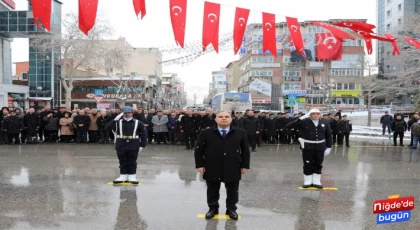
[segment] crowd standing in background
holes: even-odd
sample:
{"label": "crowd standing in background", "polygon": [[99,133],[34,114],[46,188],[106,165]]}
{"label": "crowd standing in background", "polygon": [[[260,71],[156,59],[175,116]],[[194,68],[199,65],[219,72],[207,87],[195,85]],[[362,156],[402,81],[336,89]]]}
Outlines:
{"label": "crowd standing in background", "polygon": [[[122,112],[120,108],[108,109],[99,111],[94,108],[75,109],[68,112],[64,106],[54,110],[47,106],[43,109],[30,108],[23,112],[19,109],[11,110],[3,106],[0,116],[0,144],[11,144],[60,143],[81,143],[104,144],[114,143],[115,134],[110,130],[105,130],[106,125]],[[193,150],[199,134],[201,130],[216,126],[216,114],[211,108],[206,111],[175,109],[167,110],[143,109],[133,109],[133,117],[144,123],[148,134],[147,138],[148,144],[183,144],[186,150]],[[231,111],[233,120],[231,125],[246,131],[251,150],[255,152],[263,143],[272,144],[299,144],[298,139],[301,135],[299,129],[288,127],[288,124],[300,118],[304,113],[291,114],[287,111],[275,114],[263,112],[256,110],[249,110],[245,111]],[[397,137],[401,138],[399,145],[403,146],[402,140],[406,130],[411,131],[411,141],[408,147],[417,148],[415,138],[420,139],[420,134],[415,124],[419,122],[419,114],[415,113],[406,123],[402,115],[396,114],[394,119],[386,112],[380,121],[383,126],[383,135],[386,129],[394,134],[394,145],[397,145]],[[353,129],[351,121],[339,112],[322,114],[322,119],[328,123],[332,132],[332,144],[334,145],[350,147],[350,134]]]}

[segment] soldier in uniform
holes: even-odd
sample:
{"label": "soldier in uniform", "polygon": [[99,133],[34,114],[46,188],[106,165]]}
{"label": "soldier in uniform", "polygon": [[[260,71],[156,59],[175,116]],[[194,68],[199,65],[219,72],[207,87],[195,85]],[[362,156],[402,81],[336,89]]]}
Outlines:
{"label": "soldier in uniform", "polygon": [[330,153],[332,142],[331,130],[328,123],[326,123],[320,119],[320,111],[317,109],[311,109],[309,113],[290,123],[286,126],[288,127],[300,130],[301,137],[299,140],[302,149],[304,181],[303,187],[306,188],[313,186],[322,190],[321,180],[322,162],[323,164],[324,157]]}
{"label": "soldier in uniform", "polygon": [[147,132],[143,123],[140,121],[133,118],[133,109],[127,106],[123,108],[121,115],[120,114],[113,120],[108,123],[105,128],[107,130],[112,129],[116,136],[116,145],[115,147],[119,161],[120,167],[120,176],[112,182],[115,184],[121,183],[127,181],[133,184],[138,184],[136,177],[137,162],[138,154],[146,147],[147,137]]}
{"label": "soldier in uniform", "polygon": [[335,145],[336,145],[337,141],[338,129],[338,123],[340,115],[339,114],[335,114],[334,119],[331,120],[330,125],[332,132],[332,144]]}
{"label": "soldier in uniform", "polygon": [[248,117],[244,120],[244,130],[247,132],[249,144],[251,147],[253,152],[256,152],[256,142],[257,136],[260,132],[260,124],[258,118],[255,117],[252,110],[251,110],[247,112]]}
{"label": "soldier in uniform", "polygon": [[346,147],[350,147],[349,142],[349,137],[350,133],[352,130],[352,125],[351,121],[347,119],[347,115],[343,115],[342,117],[343,119],[338,121],[337,125],[338,135],[338,145],[341,146],[343,145],[343,140],[345,136],[346,146]]}

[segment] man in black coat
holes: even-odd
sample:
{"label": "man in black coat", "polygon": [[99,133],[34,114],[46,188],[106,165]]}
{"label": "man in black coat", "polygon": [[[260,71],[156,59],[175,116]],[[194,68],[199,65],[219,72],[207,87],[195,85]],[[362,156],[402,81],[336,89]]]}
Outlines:
{"label": "man in black coat", "polygon": [[19,134],[20,134],[23,129],[23,123],[21,118],[17,116],[15,111],[13,110],[10,111],[10,116],[6,118],[3,124],[4,124],[6,129],[7,129],[8,139],[8,144],[13,144],[13,138],[14,140],[14,144],[20,144]]}
{"label": "man in black coat", "polygon": [[390,135],[391,131],[391,124],[393,120],[393,118],[386,110],[385,115],[382,116],[380,120],[380,124],[382,124],[383,134],[381,135],[385,135],[385,131],[387,127],[388,131],[388,135]]}
{"label": "man in black coat", "polygon": [[349,138],[350,134],[352,131],[352,125],[351,121],[347,119],[347,115],[343,115],[342,117],[343,119],[338,121],[337,125],[338,135],[338,141],[337,141],[339,146],[342,146],[344,138],[345,138],[347,148],[348,147],[350,147],[349,142]]}
{"label": "man in black coat", "polygon": [[250,155],[246,131],[230,126],[232,118],[229,112],[219,112],[216,118],[217,127],[204,130],[200,133],[195,150],[195,161],[198,172],[202,174],[207,184],[207,202],[209,207],[209,211],[206,215],[206,219],[211,219],[218,213],[219,205],[218,201],[220,196],[219,192],[221,184],[221,182],[225,183],[227,194],[226,204],[227,208],[226,214],[233,220],[238,220],[238,215],[236,212],[236,207],[239,197],[239,182],[242,174],[246,173],[250,166]]}
{"label": "man in black coat", "polygon": [[78,143],[87,143],[87,133],[89,126],[90,122],[90,118],[86,115],[84,110],[80,110],[79,113],[79,115],[75,116],[73,123],[75,124],[76,128],[77,139]]}
{"label": "man in black coat", "polygon": [[186,150],[193,149],[195,145],[196,135],[198,129],[196,121],[192,113],[193,113],[192,110],[187,110],[187,114],[181,117],[181,132],[182,132],[184,136],[184,140],[186,144]]}
{"label": "man in black coat", "polygon": [[270,114],[268,119],[265,120],[265,126],[264,124],[265,130],[266,135],[268,135],[268,141],[270,144],[274,144],[276,142],[278,129],[277,124],[277,119],[274,118],[274,114]]}
{"label": "man in black coat", "polygon": [[301,136],[299,139],[302,151],[303,163],[304,183],[302,187],[307,188],[312,186],[316,188],[322,189],[321,180],[321,172],[323,167],[322,164],[325,156],[331,153],[332,140],[331,130],[327,122],[320,120],[320,111],[317,109],[311,109],[309,113],[292,122],[287,125],[288,127],[300,130]]}
{"label": "man in black coat", "polygon": [[26,130],[26,143],[37,143],[37,139],[38,131],[40,127],[41,123],[40,116],[38,113],[35,113],[35,109],[34,108],[30,108],[28,113],[24,116],[23,122],[24,126],[24,130]]}
{"label": "man in black coat", "polygon": [[207,114],[202,117],[201,128],[202,130],[205,129],[213,127],[216,125],[215,119],[216,117],[216,115],[212,109],[209,109]]}
{"label": "man in black coat", "polygon": [[248,115],[246,119],[244,121],[244,129],[247,133],[248,140],[253,152],[256,152],[256,144],[257,136],[260,132],[260,124],[258,119],[254,116],[254,112],[251,110],[246,114]]}

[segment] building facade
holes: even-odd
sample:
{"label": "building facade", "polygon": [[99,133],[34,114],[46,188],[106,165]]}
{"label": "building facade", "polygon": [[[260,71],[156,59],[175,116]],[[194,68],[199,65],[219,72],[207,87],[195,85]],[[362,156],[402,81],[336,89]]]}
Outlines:
{"label": "building facade", "polygon": [[[420,13],[420,0],[377,0],[377,26],[378,34],[391,33],[397,34],[401,36],[407,36],[414,37],[417,35],[409,34],[404,34],[403,29],[404,23],[413,23],[409,20],[413,18],[413,15]],[[383,73],[386,74],[398,72],[403,70],[403,65],[398,63],[392,55],[393,46],[385,42],[377,42],[377,49],[378,51],[377,56],[377,60],[379,71],[379,73]]]}
{"label": "building facade", "polygon": [[227,83],[228,79],[228,71],[226,68],[222,68],[218,71],[213,71],[212,74],[212,80],[211,84],[212,94],[217,95],[215,94],[222,93],[223,93],[227,91],[227,87],[228,87]]}
{"label": "building facade", "polygon": [[227,90],[228,92],[233,91],[238,91],[240,76],[240,74],[239,61],[232,61],[234,62],[230,62],[226,67],[226,68],[228,72],[227,80],[228,78],[227,86]]}
{"label": "building facade", "polygon": [[[254,107],[262,109],[281,110],[286,109],[302,110],[314,107],[324,107],[328,104],[337,109],[359,109],[364,103],[361,93],[360,82],[363,75],[364,45],[361,38],[356,35],[357,40],[348,40],[342,44],[342,60],[330,61],[318,61],[316,51],[316,43],[315,38],[317,33],[323,33],[327,31],[308,22],[301,22],[301,29],[305,47],[306,59],[296,53],[294,46],[290,42],[290,35],[286,23],[276,23],[277,59],[269,53],[263,54],[262,49],[262,24],[251,24],[245,35],[243,45],[240,51],[239,70],[240,68],[239,92],[251,92]],[[257,87],[252,83],[257,79],[269,84],[271,88],[270,93]],[[293,97],[289,104],[289,94]]]}
{"label": "building facade", "polygon": [[184,82],[181,81],[175,73],[164,73],[162,76],[162,94],[163,92],[162,100],[160,104],[160,108],[165,109],[178,108],[182,108],[187,105],[186,104],[186,94],[184,91]]}

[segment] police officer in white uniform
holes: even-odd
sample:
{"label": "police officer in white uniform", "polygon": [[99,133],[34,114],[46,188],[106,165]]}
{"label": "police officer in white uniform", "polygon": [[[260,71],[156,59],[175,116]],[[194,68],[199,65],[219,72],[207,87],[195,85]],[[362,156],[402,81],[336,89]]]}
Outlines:
{"label": "police officer in white uniform", "polygon": [[321,112],[317,109],[311,109],[309,113],[290,123],[286,126],[300,130],[301,137],[299,141],[301,145],[303,161],[304,182],[303,186],[304,188],[315,187],[319,189],[324,188],[321,184],[321,171],[323,167],[322,164],[325,156],[330,154],[332,143],[332,136],[330,127],[328,122],[320,120]]}
{"label": "police officer in white uniform", "polygon": [[116,136],[116,145],[115,147],[119,161],[120,167],[120,177],[113,181],[114,184],[122,183],[127,181],[133,184],[138,184],[136,177],[136,173],[138,153],[142,151],[145,147],[147,142],[147,132],[143,123],[138,120],[133,118],[133,109],[127,106],[122,108],[122,113],[120,114],[113,120],[108,123],[105,128],[107,130],[112,129]]}

